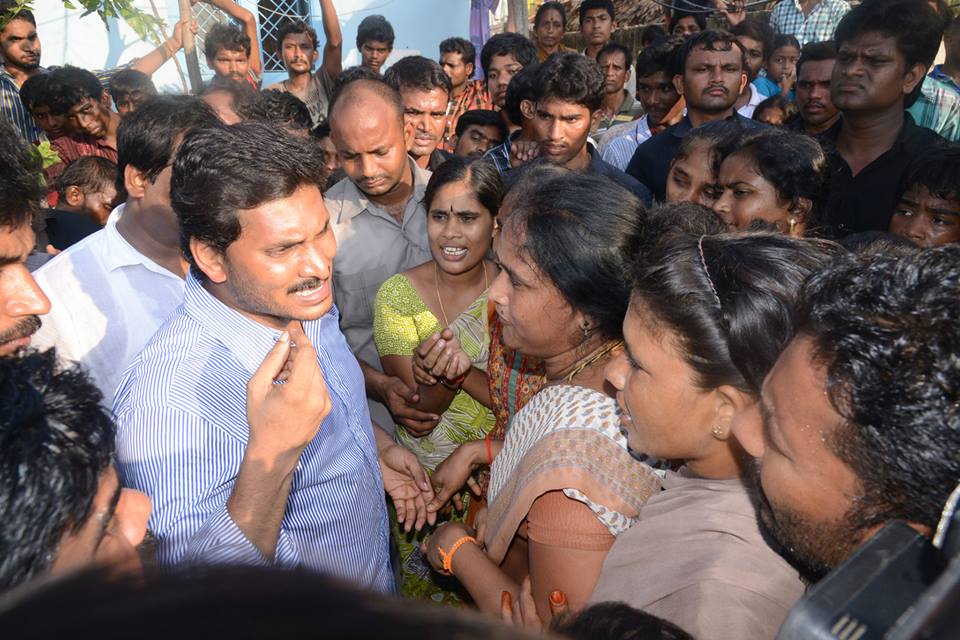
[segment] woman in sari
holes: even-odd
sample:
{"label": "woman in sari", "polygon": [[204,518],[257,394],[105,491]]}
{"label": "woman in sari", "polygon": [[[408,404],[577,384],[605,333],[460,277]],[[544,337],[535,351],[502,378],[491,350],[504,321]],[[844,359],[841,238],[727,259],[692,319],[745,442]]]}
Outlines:
{"label": "woman in sari", "polygon": [[[388,279],[379,289],[374,308],[374,338],[385,373],[399,377],[418,392],[418,409],[441,415],[438,425],[427,433],[413,433],[398,423],[395,428],[395,440],[416,454],[422,465],[431,472],[461,443],[484,438],[493,426],[485,373],[489,341],[487,330],[487,288],[498,274],[495,264],[485,259],[490,249],[495,216],[499,208],[503,189],[498,172],[489,163],[452,158],[432,175],[424,195],[428,219],[427,229],[433,260]],[[415,381],[411,364],[420,344],[446,329],[457,341],[471,366],[466,374],[454,377],[438,376],[427,383]],[[455,603],[460,600],[457,594],[434,582],[418,548],[417,535],[400,531],[394,519],[394,533],[401,550],[401,590],[405,595]]]}
{"label": "woman in sari", "polygon": [[581,607],[592,591],[604,559],[617,534],[631,526],[645,499],[660,487],[654,470],[631,456],[619,425],[617,406],[603,377],[603,367],[620,345],[622,319],[628,300],[628,265],[639,244],[644,209],[634,196],[601,176],[536,168],[524,173],[522,181],[538,186],[515,198],[493,244],[501,271],[489,290],[502,326],[502,341],[510,348],[543,361],[546,384],[515,416],[499,451],[487,450],[493,460],[488,512],[480,533],[461,523],[446,523],[423,546],[434,569],[455,575],[481,610],[498,614],[504,590],[518,596],[521,581],[529,576],[538,610],[548,612],[548,590],[563,589],[573,609]]}

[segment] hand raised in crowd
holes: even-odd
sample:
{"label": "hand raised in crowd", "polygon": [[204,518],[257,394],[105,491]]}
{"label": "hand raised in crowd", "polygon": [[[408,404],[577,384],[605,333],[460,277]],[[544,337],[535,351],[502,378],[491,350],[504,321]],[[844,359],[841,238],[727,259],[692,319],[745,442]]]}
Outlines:
{"label": "hand raised in crowd", "polygon": [[732,27],[742,22],[746,19],[746,10],[744,0],[715,0],[714,5],[718,11],[722,13],[729,27]]}
{"label": "hand raised in crowd", "polygon": [[441,416],[421,411],[415,407],[420,398],[415,390],[411,389],[399,378],[395,376],[384,376],[380,391],[381,398],[388,408],[395,419],[415,436],[420,437],[431,432],[439,422]]}
{"label": "hand raised in crowd", "polygon": [[525,163],[533,160],[540,156],[540,143],[533,141],[528,141],[516,140],[511,143],[510,160],[511,166],[515,168]]}
{"label": "hand raised in crowd", "polygon": [[412,452],[393,441],[379,450],[379,458],[384,487],[394,504],[398,523],[406,533],[412,530],[420,531],[426,523],[433,525],[436,521],[436,513],[427,511],[427,503],[433,499],[434,493],[426,471]]}
{"label": "hand raised in crowd", "polygon": [[446,328],[440,333],[435,333],[417,347],[413,359],[413,367],[415,380],[419,376],[427,379],[431,379],[435,382],[423,384],[435,384],[441,380],[452,381],[461,378],[469,372],[472,366],[472,361],[470,357],[464,350],[452,330]]}
{"label": "hand raised in crowd", "polygon": [[192,34],[196,36],[198,29],[197,21],[182,19],[175,23],[171,37],[166,41],[170,49],[175,52],[182,48],[183,44],[183,32],[185,26],[189,23],[189,29]]}
{"label": "hand raised in crowd", "polygon": [[323,421],[331,411],[332,405],[318,361],[316,351],[299,324],[295,323],[294,328],[283,333],[247,384],[247,418],[250,430],[248,449],[259,452],[270,461],[291,454],[299,455],[317,433]]}
{"label": "hand raised in crowd", "polygon": [[433,500],[427,505],[427,510],[432,513],[440,510],[452,499],[456,509],[462,512],[464,505],[459,495],[465,484],[476,497],[482,497],[481,488],[472,475],[479,465],[476,450],[478,446],[483,447],[483,441],[471,441],[461,445],[451,454],[437,466],[430,479],[435,493]]}
{"label": "hand raised in crowd", "polygon": [[[515,600],[509,591],[503,591],[502,598],[501,620],[508,625],[527,629],[538,632],[543,630],[544,624],[537,612],[535,602],[533,597],[530,577],[528,576],[523,579],[518,597]],[[562,591],[554,590],[550,595],[549,601],[552,618],[562,617],[570,613],[566,596]]]}

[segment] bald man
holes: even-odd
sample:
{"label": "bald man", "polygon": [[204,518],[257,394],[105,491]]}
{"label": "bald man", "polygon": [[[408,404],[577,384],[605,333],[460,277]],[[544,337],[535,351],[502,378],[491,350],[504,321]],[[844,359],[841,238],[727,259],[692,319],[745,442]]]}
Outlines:
{"label": "bald man", "polygon": [[390,431],[396,422],[417,433],[426,433],[438,423],[439,416],[416,410],[417,396],[400,379],[383,373],[373,337],[373,307],[376,294],[383,282],[394,275],[432,259],[427,236],[423,199],[430,172],[417,166],[407,152],[414,133],[412,125],[404,125],[403,109],[399,94],[382,80],[358,79],[341,88],[330,110],[331,136],[342,169],[349,176],[326,191],[325,200],[338,246],[337,259],[334,263],[334,299],[341,316],[341,329],[363,369],[373,422]]}

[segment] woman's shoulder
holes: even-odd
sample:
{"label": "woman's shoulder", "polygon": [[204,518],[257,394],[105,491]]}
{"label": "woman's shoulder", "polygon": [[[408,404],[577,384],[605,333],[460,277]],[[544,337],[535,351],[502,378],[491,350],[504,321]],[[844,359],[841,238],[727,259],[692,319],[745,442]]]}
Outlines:
{"label": "woman's shoulder", "polygon": [[376,300],[376,304],[389,304],[394,307],[398,308],[402,308],[423,306],[423,302],[410,280],[405,273],[398,273],[387,279],[380,287],[377,293]]}
{"label": "woman's shoulder", "polygon": [[562,384],[546,386],[540,391],[516,414],[515,421],[528,421],[541,424],[556,423],[568,427],[590,427],[600,429],[612,425],[619,429],[619,411],[615,399],[599,391],[576,385]]}

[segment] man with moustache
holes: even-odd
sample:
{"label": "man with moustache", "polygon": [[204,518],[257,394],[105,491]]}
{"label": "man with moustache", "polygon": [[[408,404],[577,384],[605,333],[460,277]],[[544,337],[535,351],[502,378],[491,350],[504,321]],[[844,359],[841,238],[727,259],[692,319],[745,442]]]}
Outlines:
{"label": "man with moustache", "polygon": [[448,108],[452,87],[450,79],[437,62],[421,56],[407,56],[394,63],[384,75],[384,81],[399,93],[403,107],[404,123],[414,129],[413,141],[408,152],[421,169],[434,170],[447,159],[438,149],[447,127]]}
{"label": "man with moustache", "polygon": [[744,53],[735,37],[731,33],[708,30],[688,37],[677,54],[677,75],[673,77],[674,86],[686,102],[687,114],[679,123],[652,137],[638,147],[627,167],[626,172],[650,188],[658,201],[664,202],[667,174],[683,137],[688,131],[707,122],[728,119],[739,121],[743,126],[752,128],[764,126],[735,112],[734,106],[748,81]]}
{"label": "man with moustache", "polygon": [[933,538],[944,506],[960,478],[960,376],[956,375],[960,334],[960,246],[948,245],[898,256],[870,252],[846,255],[813,276],[805,285],[796,314],[798,333],[782,354],[762,386],[760,417],[735,424],[736,438],[756,461],[758,484],[762,491],[760,521],[785,550],[814,580],[838,565],[886,524],[900,520],[927,538]]}
{"label": "man with moustache", "polygon": [[414,125],[404,122],[404,107],[398,92],[380,79],[359,79],[342,86],[331,107],[331,135],[341,167],[348,176],[325,192],[325,201],[338,246],[338,258],[333,268],[334,298],[341,317],[341,328],[363,371],[371,417],[374,423],[388,429],[398,421],[414,432],[428,433],[439,422],[439,416],[418,411],[409,405],[417,401],[415,394],[401,379],[383,374],[373,337],[373,305],[377,290],[389,277],[432,259],[426,230],[427,220],[423,199],[430,172],[417,165],[407,153],[414,137]]}
{"label": "man with moustache", "polygon": [[277,35],[278,49],[289,77],[266,88],[291,93],[306,104],[314,127],[327,120],[327,112],[334,85],[341,72],[342,35],[333,0],[322,0],[320,4],[325,39],[322,63],[317,72],[313,74],[313,68],[319,57],[317,33],[314,29],[301,20],[287,21],[279,29]]}
{"label": "man with moustache", "polygon": [[27,267],[25,262],[35,246],[35,235],[32,225],[34,217],[39,214],[39,205],[46,193],[40,170],[40,160],[18,136],[17,132],[7,123],[0,121],[0,225],[0,313],[0,357],[7,357],[29,345],[32,336],[41,325],[39,317],[50,310],[50,302],[36,282]]}
{"label": "man with moustache", "polygon": [[147,493],[156,505],[149,524],[158,541],[158,561],[163,566],[230,563],[277,566],[322,571],[376,591],[389,592],[395,588],[389,560],[387,516],[375,437],[363,399],[365,381],[338,327],[338,311],[333,307],[332,266],[336,242],[319,187],[326,171],[310,143],[265,123],[245,123],[231,126],[218,124],[188,132],[178,151],[171,176],[170,198],[179,223],[181,251],[189,266],[183,301],[123,375],[114,405],[118,428],[117,460],[123,484]]}
{"label": "man with moustache", "polygon": [[831,128],[840,118],[839,110],[833,105],[830,95],[831,79],[836,59],[836,47],[833,41],[807,44],[802,50],[797,66],[796,101],[800,113],[785,125],[787,129],[798,131],[814,136],[818,135]]}

